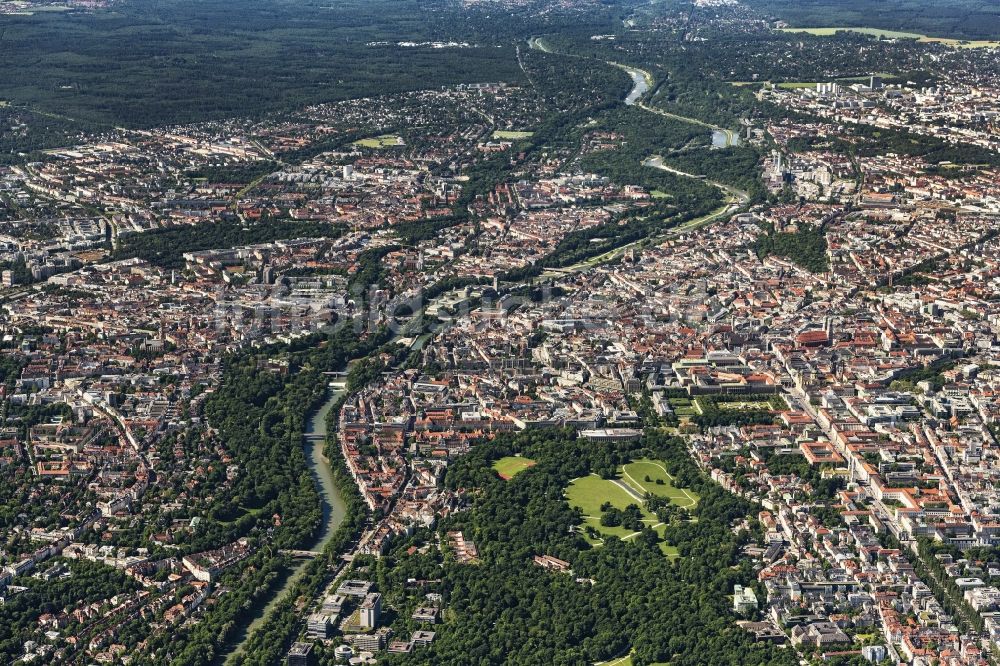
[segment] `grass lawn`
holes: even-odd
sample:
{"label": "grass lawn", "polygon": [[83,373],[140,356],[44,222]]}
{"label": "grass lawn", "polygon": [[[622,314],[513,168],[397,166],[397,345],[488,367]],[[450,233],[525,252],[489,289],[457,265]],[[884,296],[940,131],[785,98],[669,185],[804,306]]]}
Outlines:
{"label": "grass lawn", "polygon": [[505,480],[509,480],[521,472],[535,465],[535,461],[530,459],[518,456],[509,456],[497,460],[492,466],[499,476]]}
{"label": "grass lawn", "polygon": [[[689,490],[674,487],[673,480],[662,463],[647,459],[642,459],[626,464],[622,470],[622,477],[625,482],[640,493],[648,492],[653,495],[668,498],[679,507],[689,509],[694,507],[700,499],[697,494]],[[656,484],[657,480],[662,480],[663,484]],[[650,478],[650,482],[645,481],[646,476]]]}
{"label": "grass lawn", "polygon": [[694,416],[701,413],[699,409],[692,400],[685,398],[670,398],[668,401],[675,413],[680,418]]}
{"label": "grass lawn", "polygon": [[718,396],[700,396],[693,401],[693,405],[699,415],[711,410],[713,405],[720,412],[727,412],[762,411],[776,413],[788,409],[788,403],[782,396],[775,394],[760,400],[760,396],[748,396],[748,400],[735,400],[723,399]]}
{"label": "grass lawn", "polygon": [[652,190],[650,194],[651,198],[658,199],[671,198],[671,195],[667,193],[660,190]]}
{"label": "grass lawn", "polygon": [[376,149],[390,147],[401,146],[405,145],[403,139],[397,135],[382,135],[377,137],[371,137],[355,141],[352,145],[368,148]]}
{"label": "grass lawn", "polygon": [[854,32],[878,37],[908,39],[914,39],[920,42],[936,42],[947,46],[961,48],[980,48],[1000,46],[1000,42],[980,40],[963,40],[947,38],[932,37],[917,33],[911,33],[864,27],[824,27],[822,28],[783,28],[782,32],[799,32],[819,36],[830,36],[842,31]]}
{"label": "grass lawn", "polygon": [[514,140],[530,138],[535,133],[528,131],[514,131],[498,130],[493,133],[493,139],[505,139]]}
{"label": "grass lawn", "polygon": [[815,88],[817,84],[816,82],[785,82],[779,83],[775,86],[782,89],[794,89]]}
{"label": "grass lawn", "polygon": [[735,411],[758,410],[771,410],[772,408],[771,404],[767,402],[755,401],[741,401],[739,402],[732,402],[718,403],[718,408],[722,411],[731,410]]}
{"label": "grass lawn", "polygon": [[599,517],[601,513],[600,506],[606,502],[619,509],[623,509],[630,504],[641,504],[641,500],[634,497],[625,490],[611,480],[604,479],[595,474],[576,479],[572,482],[566,492],[570,505],[579,508],[585,516],[594,516]]}
{"label": "grass lawn", "polygon": [[[623,509],[630,504],[637,504],[642,511],[644,524],[654,528],[662,539],[667,526],[660,523],[656,516],[647,511],[642,500],[637,498],[612,480],[604,479],[594,474],[574,480],[566,490],[567,501],[572,506],[580,509],[584,516],[583,527],[591,526],[604,536],[615,536],[624,540],[635,538],[639,533],[621,526],[615,527],[601,526],[600,521],[602,504],[609,501],[614,508]],[[659,546],[662,552],[669,557],[675,557],[679,555],[676,548],[661,542]],[[584,537],[593,545],[600,545],[603,541],[593,539],[584,532]]]}
{"label": "grass lawn", "polygon": [[220,524],[230,525],[235,523],[245,515],[249,514],[256,517],[263,511],[263,507],[254,508],[250,508],[240,503],[239,508],[241,513],[230,520],[226,521],[219,520]]}

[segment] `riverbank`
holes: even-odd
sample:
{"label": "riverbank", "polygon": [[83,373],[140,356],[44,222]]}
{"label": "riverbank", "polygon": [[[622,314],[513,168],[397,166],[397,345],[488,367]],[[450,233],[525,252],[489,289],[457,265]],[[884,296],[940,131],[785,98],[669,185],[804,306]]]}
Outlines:
{"label": "riverbank", "polygon": [[622,65],[617,65],[631,76],[634,85],[633,88],[624,100],[625,104],[631,106],[635,104],[643,96],[649,91],[652,84],[652,76],[643,70]]}
{"label": "riverbank", "polygon": [[323,507],[323,518],[320,530],[313,544],[305,550],[321,551],[343,521],[347,510],[343,497],[336,484],[331,465],[324,452],[327,435],[328,414],[346,393],[346,388],[331,389],[327,397],[319,408],[313,412],[308,421],[304,436],[304,445],[310,470],[319,489]]}
{"label": "riverbank", "polygon": [[[331,465],[324,452],[327,436],[327,425],[330,412],[347,391],[342,388],[330,391],[320,406],[311,413],[303,434],[303,444],[309,469],[318,489],[322,505],[322,522],[315,538],[304,550],[322,552],[344,520],[347,513],[346,503],[337,485]],[[283,579],[271,590],[267,592],[268,600],[260,599],[253,605],[255,609],[248,624],[236,632],[232,638],[231,647],[222,651],[215,663],[236,664],[239,656],[243,654],[246,643],[257,629],[265,625],[277,606],[303,577],[310,560],[296,560],[285,572]]]}

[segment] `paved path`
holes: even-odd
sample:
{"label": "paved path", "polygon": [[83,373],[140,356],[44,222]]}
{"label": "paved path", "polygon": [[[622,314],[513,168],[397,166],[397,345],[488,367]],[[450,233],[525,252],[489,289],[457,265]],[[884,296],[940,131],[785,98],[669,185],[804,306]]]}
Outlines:
{"label": "paved path", "polygon": [[619,479],[613,479],[612,482],[629,494],[633,499],[640,502],[644,502],[644,497],[638,494],[635,489],[630,486]]}

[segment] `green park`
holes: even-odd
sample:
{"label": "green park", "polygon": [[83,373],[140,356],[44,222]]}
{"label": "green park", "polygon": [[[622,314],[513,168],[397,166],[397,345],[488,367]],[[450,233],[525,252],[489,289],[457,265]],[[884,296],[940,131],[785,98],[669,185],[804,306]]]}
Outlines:
{"label": "green park", "polygon": [[397,147],[405,145],[402,137],[395,135],[379,135],[381,136],[365,138],[356,141],[351,145],[373,149],[379,149],[393,147]]}
{"label": "green park", "polygon": [[519,456],[508,456],[498,460],[493,464],[493,468],[502,479],[509,480],[518,474],[528,469],[536,464],[534,460]]}
{"label": "green park", "polygon": [[[616,478],[607,480],[596,474],[578,478],[572,481],[566,491],[566,498],[571,506],[580,510],[583,516],[581,532],[590,544],[597,546],[602,545],[606,537],[613,536],[625,540],[637,538],[641,533],[636,527],[640,524],[644,527],[651,527],[662,539],[668,526],[646,507],[646,496],[665,498],[679,508],[689,510],[697,505],[699,497],[690,490],[678,488],[673,484],[673,479],[661,462],[648,459],[639,459],[621,467]],[[667,556],[676,557],[678,553],[676,548],[662,542],[658,546]],[[607,515],[623,513],[626,524],[615,524],[619,519],[609,520]],[[628,519],[628,514],[637,512],[638,524]]]}
{"label": "green park", "polygon": [[532,137],[534,133],[529,131],[518,131],[498,130],[493,132],[493,138],[501,140],[515,140],[526,139]]}

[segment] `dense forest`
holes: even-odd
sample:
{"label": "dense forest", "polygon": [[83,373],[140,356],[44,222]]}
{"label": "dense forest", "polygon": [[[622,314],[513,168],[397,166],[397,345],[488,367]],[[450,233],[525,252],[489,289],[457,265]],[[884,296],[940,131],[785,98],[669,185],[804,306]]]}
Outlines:
{"label": "dense forest", "polygon": [[684,207],[686,190],[698,197],[717,198],[715,189],[703,183],[644,166],[643,161],[652,156],[665,156],[686,150],[708,152],[709,132],[706,128],[656,115],[634,106],[628,107],[623,106],[602,116],[595,128],[623,134],[622,146],[614,150],[598,152],[588,155],[581,161],[584,169],[607,175],[613,180],[622,184],[640,185],[650,190],[660,189],[675,196],[678,200],[676,205]]}
{"label": "dense forest", "polygon": [[137,258],[168,269],[182,268],[185,264],[182,254],[208,249],[227,248],[286,239],[317,237],[336,238],[344,232],[342,227],[325,223],[282,220],[245,224],[233,221],[224,221],[164,229],[137,234],[122,235],[120,246],[114,251],[114,260]]}
{"label": "dense forest", "polygon": [[[0,94],[0,165],[14,164],[25,161],[24,155],[29,155],[33,161],[43,161],[48,158],[41,151],[42,149],[73,144],[83,140],[87,132],[99,131],[105,127],[102,123],[83,122],[79,120],[41,112],[10,101]],[[0,36],[3,32],[2,17],[0,17]]]}
{"label": "dense forest", "polygon": [[[749,534],[736,535],[729,526],[752,508],[704,478],[688,456],[683,441],[650,433],[640,442],[629,444],[595,444],[577,439],[571,430],[514,434],[480,446],[449,468],[445,483],[474,501],[472,509],[442,521],[439,530],[460,529],[478,545],[481,563],[461,565],[446,555],[442,566],[434,552],[409,554],[408,548],[428,536],[417,534],[413,542],[403,543],[379,564],[379,579],[389,589],[405,586],[406,578],[440,577],[450,619],[435,629],[439,632],[431,649],[390,659],[395,664],[573,664],[607,660],[631,652],[634,665],[668,662],[675,665],[713,664],[790,665],[796,663],[793,653],[753,642],[752,636],[736,627],[729,609],[733,584],[749,582],[753,575],[751,563],[738,555]],[[695,512],[698,520],[671,524],[665,539],[679,548],[681,556],[672,560],[661,553],[656,533],[648,529],[638,538],[627,542],[611,537],[600,547],[592,549],[574,528],[582,517],[565,502],[563,492],[570,480],[596,470],[611,470],[638,455],[650,455],[664,461],[679,485],[694,488],[703,498]],[[538,463],[509,482],[502,481],[490,467],[493,459],[520,452]],[[532,555],[549,554],[570,561],[574,575],[553,574],[531,564]]]}
{"label": "dense forest", "polygon": [[802,224],[796,232],[777,232],[772,228],[766,229],[764,233],[758,237],[755,248],[758,256],[763,259],[771,255],[787,258],[804,269],[814,273],[824,272],[829,269],[828,247],[823,229],[814,225]]}
{"label": "dense forest", "polygon": [[167,3],[140,0],[116,5],[115,12],[40,14],[16,21],[3,20],[4,67],[0,75],[0,98],[84,122],[108,125],[150,126],[270,112],[314,103],[467,82],[524,80],[510,46],[490,42],[459,49],[406,48],[395,45],[398,40],[447,40],[472,36],[468,30],[450,30],[448,26],[465,24],[457,20],[459,8],[442,2],[351,0],[324,6],[309,2],[243,2],[236,13],[228,2],[179,0]]}
{"label": "dense forest", "polygon": [[928,34],[934,36],[973,39],[993,39],[1000,36],[1000,5],[976,0],[940,0],[930,3],[923,0],[884,0],[874,3],[869,0],[749,0],[749,5],[799,26],[820,27],[863,26]]}

